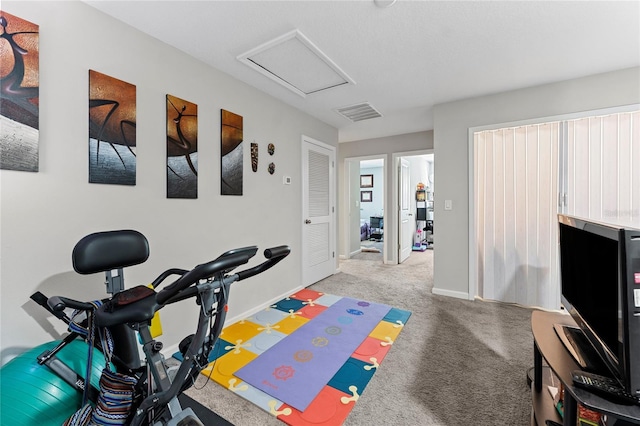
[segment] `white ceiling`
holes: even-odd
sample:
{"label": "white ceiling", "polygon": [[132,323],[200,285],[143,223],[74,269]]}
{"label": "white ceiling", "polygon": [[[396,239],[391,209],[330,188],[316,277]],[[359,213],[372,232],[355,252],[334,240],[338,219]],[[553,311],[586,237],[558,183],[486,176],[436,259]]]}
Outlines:
{"label": "white ceiling", "polygon": [[[373,0],[330,1],[153,1],[102,1],[86,0],[88,4],[166,43],[339,129],[340,142],[380,137],[433,129],[432,109],[435,104],[573,78],[640,65],[640,1],[419,1],[399,0],[388,8],[377,7]],[[303,98],[240,62],[237,56],[296,28],[356,82],[352,85],[345,85],[315,93]],[[362,102],[370,103],[384,116],[354,123],[337,114],[334,109]]]}

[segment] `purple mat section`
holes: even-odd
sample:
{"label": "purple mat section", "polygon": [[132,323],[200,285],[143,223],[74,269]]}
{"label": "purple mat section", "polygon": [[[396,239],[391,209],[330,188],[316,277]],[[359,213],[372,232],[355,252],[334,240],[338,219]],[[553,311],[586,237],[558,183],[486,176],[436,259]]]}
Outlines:
{"label": "purple mat section", "polygon": [[368,335],[390,310],[390,306],[346,298],[342,298],[323,312],[269,349],[235,373],[237,377],[300,411],[304,411],[316,396],[348,359]]}

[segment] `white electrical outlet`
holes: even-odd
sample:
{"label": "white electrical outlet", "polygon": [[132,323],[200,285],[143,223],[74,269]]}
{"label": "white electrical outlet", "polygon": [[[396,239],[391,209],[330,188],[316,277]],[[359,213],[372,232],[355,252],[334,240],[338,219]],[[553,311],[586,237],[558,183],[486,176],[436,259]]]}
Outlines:
{"label": "white electrical outlet", "polygon": [[283,184],[288,185],[292,184],[291,183],[291,177],[289,176],[283,176]]}

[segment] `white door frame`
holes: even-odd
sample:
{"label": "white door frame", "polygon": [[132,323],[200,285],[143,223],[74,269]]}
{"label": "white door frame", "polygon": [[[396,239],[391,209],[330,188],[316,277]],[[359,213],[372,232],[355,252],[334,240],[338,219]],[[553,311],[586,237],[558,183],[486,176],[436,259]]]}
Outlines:
{"label": "white door frame", "polygon": [[[398,248],[399,244],[398,225],[399,221],[398,208],[400,195],[398,190],[399,186],[398,172],[392,174],[392,202],[393,207],[391,213],[394,229],[389,235],[385,234],[385,238],[389,237],[390,242],[386,247],[393,247],[393,250],[389,250],[393,256],[389,259],[389,263],[398,264]],[[434,149],[427,149],[423,150],[393,153],[392,156],[392,164],[393,170],[398,170],[400,159],[400,157],[406,157],[433,154],[435,154]],[[436,160],[434,155],[434,168]]]}
{"label": "white door frame", "polygon": [[[307,136],[302,134],[301,141],[303,147],[301,150],[301,200],[302,204],[301,209],[301,214],[305,215],[305,191],[304,184],[305,163],[307,160],[304,155],[304,144],[315,145],[331,152],[332,160],[329,173],[330,197],[329,201],[330,205],[329,234],[329,250],[332,254],[333,264],[331,275],[337,272],[337,261],[336,238],[337,234],[336,219],[336,169],[335,165],[337,148],[333,146]],[[306,282],[309,278],[307,274],[305,252],[306,254],[305,227],[305,223],[306,217],[300,217],[301,235],[301,282],[304,287],[310,286],[314,282]]]}

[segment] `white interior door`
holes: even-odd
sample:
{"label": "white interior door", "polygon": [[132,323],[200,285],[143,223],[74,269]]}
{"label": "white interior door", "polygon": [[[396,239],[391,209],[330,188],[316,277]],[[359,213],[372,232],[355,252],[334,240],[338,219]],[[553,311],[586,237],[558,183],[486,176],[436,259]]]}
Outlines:
{"label": "white interior door", "polygon": [[334,273],[336,269],[335,248],[335,148],[303,136],[302,143],[302,177],[303,197],[302,266],[303,286],[308,286]]}
{"label": "white interior door", "polygon": [[411,204],[410,162],[404,158],[400,158],[399,169],[398,167],[399,179],[398,178],[399,186],[399,249],[398,258],[400,263],[406,260],[410,255],[412,251],[413,237],[415,229],[415,224]]}

